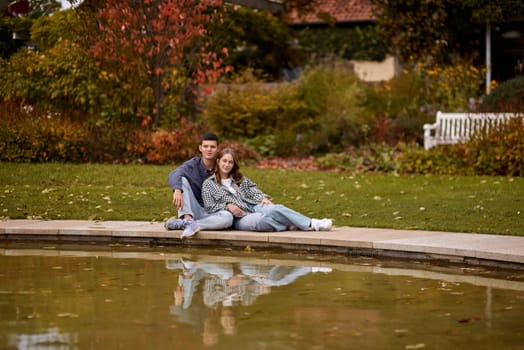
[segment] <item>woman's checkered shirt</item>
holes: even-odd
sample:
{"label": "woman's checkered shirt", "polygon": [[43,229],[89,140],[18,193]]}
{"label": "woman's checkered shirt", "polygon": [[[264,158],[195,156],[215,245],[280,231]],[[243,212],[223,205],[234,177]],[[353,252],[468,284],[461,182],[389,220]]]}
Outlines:
{"label": "woman's checkered shirt", "polygon": [[227,204],[231,203],[237,206],[247,212],[253,212],[252,207],[253,206],[260,203],[263,198],[269,198],[269,196],[262,192],[255,183],[248,178],[244,176],[242,181],[239,186],[232,180],[232,185],[236,192],[237,193],[233,193],[224,186],[217,183],[216,175],[213,175],[205,180],[202,186],[202,197],[204,202],[204,206],[207,211],[211,213],[221,210],[227,210]]}

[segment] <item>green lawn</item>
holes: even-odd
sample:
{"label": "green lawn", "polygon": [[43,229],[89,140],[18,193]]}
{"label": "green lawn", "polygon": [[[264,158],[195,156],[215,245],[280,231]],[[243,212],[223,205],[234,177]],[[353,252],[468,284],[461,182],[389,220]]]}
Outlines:
{"label": "green lawn", "polygon": [[[274,202],[281,203],[312,217],[331,217],[336,226],[374,227],[524,235],[524,178],[488,177],[366,175],[354,175],[347,173],[261,169],[243,167],[243,172],[274,198]],[[175,214],[171,201],[171,191],[166,180],[171,166],[68,164],[26,164],[0,163],[0,216],[4,218],[86,219],[109,220],[136,220],[161,221]]]}

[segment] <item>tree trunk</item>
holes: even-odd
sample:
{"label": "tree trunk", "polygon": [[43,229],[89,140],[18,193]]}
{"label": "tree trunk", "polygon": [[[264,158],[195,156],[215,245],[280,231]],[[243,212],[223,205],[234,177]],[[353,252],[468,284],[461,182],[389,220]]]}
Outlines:
{"label": "tree trunk", "polygon": [[154,113],[153,126],[154,128],[158,127],[160,122],[163,98],[164,91],[162,85],[162,74],[154,74],[153,79],[153,84],[155,103],[155,109]]}

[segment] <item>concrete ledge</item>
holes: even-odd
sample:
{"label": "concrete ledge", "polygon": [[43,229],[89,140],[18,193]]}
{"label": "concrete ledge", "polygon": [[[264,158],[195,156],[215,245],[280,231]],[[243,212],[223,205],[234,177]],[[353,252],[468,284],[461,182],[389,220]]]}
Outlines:
{"label": "concrete ledge", "polygon": [[313,250],[348,254],[377,255],[460,261],[475,264],[507,264],[513,267],[524,268],[524,237],[441,232],[349,227],[336,227],[330,232],[296,231],[274,232],[251,232],[230,230],[222,231],[202,231],[191,240],[180,240],[180,231],[167,231],[161,222],[127,221],[39,220],[0,220],[0,242],[26,240],[34,241],[89,242],[146,242],[150,244],[208,246],[246,246],[303,250]]}

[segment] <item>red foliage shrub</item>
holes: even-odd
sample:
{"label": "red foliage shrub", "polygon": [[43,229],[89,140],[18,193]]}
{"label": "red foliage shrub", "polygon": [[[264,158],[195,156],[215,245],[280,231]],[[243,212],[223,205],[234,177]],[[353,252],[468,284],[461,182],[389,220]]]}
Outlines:
{"label": "red foliage shrub", "polygon": [[178,163],[186,160],[199,153],[198,152],[197,146],[200,140],[200,131],[196,124],[189,122],[182,118],[179,129],[169,130],[158,130],[152,133],[151,138],[151,146],[147,154],[147,162],[155,164]]}
{"label": "red foliage shrub", "polygon": [[260,160],[257,164],[257,168],[285,169],[302,170],[318,170],[319,166],[315,162],[315,158],[311,156],[310,157],[300,158],[264,158]]}
{"label": "red foliage shrub", "polygon": [[237,142],[229,141],[225,141],[220,144],[220,149],[231,148],[235,150],[238,158],[241,164],[252,164],[258,162],[259,156],[257,152],[251,148],[243,144]]}
{"label": "red foliage shrub", "polygon": [[370,143],[380,144],[385,143],[389,145],[397,145],[403,135],[403,130],[394,120],[386,118],[381,118],[374,121],[371,126],[369,133],[369,139]]}
{"label": "red foliage shrub", "polygon": [[34,111],[30,108],[10,108],[8,112],[0,114],[0,161],[27,162],[44,162],[51,161],[79,163],[83,162],[106,163],[146,163],[160,164],[183,161],[198,153],[197,146],[200,135],[198,128],[195,124],[182,120],[179,128],[171,131],[160,130],[153,132],[140,129],[133,125],[113,123],[109,125],[105,124],[100,125],[92,123],[71,120],[62,116]]}

